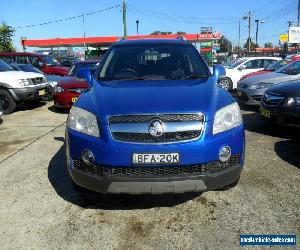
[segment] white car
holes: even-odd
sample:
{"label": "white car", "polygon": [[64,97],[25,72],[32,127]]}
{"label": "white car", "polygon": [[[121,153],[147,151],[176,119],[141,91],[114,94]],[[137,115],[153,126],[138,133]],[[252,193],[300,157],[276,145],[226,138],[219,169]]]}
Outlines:
{"label": "white car", "polygon": [[219,80],[219,86],[222,87],[227,90],[232,90],[237,88],[237,84],[241,77],[249,73],[255,72],[263,69],[267,67],[277,61],[282,60],[282,58],[278,57],[246,57],[242,58],[236,59],[230,63],[224,66],[226,71],[226,75]]}
{"label": "white car", "polygon": [[15,70],[4,61],[0,60],[0,99],[1,105],[3,109],[3,113],[6,114],[12,113],[15,109],[18,102],[26,102],[30,104],[36,104],[41,101],[42,97],[47,94],[49,88],[49,84],[44,76],[44,75],[37,73],[18,71]]}

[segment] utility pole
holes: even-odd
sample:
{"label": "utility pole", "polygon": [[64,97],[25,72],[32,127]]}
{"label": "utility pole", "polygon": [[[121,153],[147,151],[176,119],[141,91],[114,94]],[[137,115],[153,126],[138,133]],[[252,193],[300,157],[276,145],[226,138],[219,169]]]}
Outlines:
{"label": "utility pole", "polygon": [[86,59],[86,52],[85,54],[86,49],[86,45],[85,40],[86,36],[85,31],[85,18],[84,14],[82,14],[82,18],[83,30],[84,44],[84,59]]}
{"label": "utility pole", "polygon": [[138,37],[139,34],[139,20],[136,20],[136,31]]}
{"label": "utility pole", "polygon": [[244,21],[246,19],[248,19],[248,53],[252,52],[251,51],[251,11],[249,11],[247,16],[245,16],[243,17]]}
{"label": "utility pole", "polygon": [[126,4],[125,0],[123,0],[123,9],[122,7],[123,15],[123,20],[124,34],[124,38],[127,38],[127,32],[126,17]]}
{"label": "utility pole", "polygon": [[238,35],[238,56],[240,52],[240,19],[239,17],[239,22]]}
{"label": "utility pole", "polygon": [[298,0],[298,27],[300,27],[300,0]]}

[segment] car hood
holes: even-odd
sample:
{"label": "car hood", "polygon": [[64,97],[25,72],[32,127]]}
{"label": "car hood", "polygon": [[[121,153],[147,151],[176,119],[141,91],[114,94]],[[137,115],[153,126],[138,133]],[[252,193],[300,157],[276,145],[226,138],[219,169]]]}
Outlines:
{"label": "car hood", "polygon": [[296,96],[300,96],[300,81],[298,80],[294,81],[284,82],[271,87],[268,90],[268,92],[292,97]]}
{"label": "car hood", "polygon": [[76,104],[76,105],[96,114],[102,123],[106,123],[109,115],[130,114],[161,113],[176,113],[201,112],[205,114],[205,121],[211,120],[218,109],[233,102],[233,98],[229,94],[229,93],[218,87],[212,79],[203,79],[201,80],[175,80],[171,81],[167,80],[153,81],[146,80],[140,81],[111,81],[106,83],[95,81],[91,90],[84,93]]}
{"label": "car hood", "polygon": [[272,72],[272,73],[258,75],[247,78],[241,81],[240,84],[246,84],[249,86],[260,82],[269,83],[276,83],[293,80],[298,79],[300,76],[298,75],[289,75],[281,73]]}
{"label": "car hood", "polygon": [[87,82],[83,79],[71,76],[68,76],[64,77],[59,81],[57,86],[63,87],[64,89],[71,88],[87,88],[88,86]]}
{"label": "car hood", "polygon": [[0,82],[7,82],[14,81],[20,79],[27,79],[31,78],[44,77],[44,75],[42,74],[32,72],[16,71],[7,71],[1,72],[0,70]]}

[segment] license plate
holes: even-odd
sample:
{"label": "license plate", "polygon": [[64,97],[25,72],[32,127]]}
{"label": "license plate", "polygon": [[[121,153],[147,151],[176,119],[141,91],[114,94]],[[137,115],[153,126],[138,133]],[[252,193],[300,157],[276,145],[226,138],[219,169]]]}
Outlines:
{"label": "license plate", "polygon": [[39,96],[42,96],[46,94],[46,90],[44,88],[43,90],[39,90],[38,93]]}
{"label": "license plate", "polygon": [[73,103],[77,101],[78,98],[77,97],[73,97],[72,100]]}
{"label": "license plate", "polygon": [[174,164],[179,163],[179,153],[154,153],[142,154],[134,153],[132,157],[132,160],[133,164]]}
{"label": "license plate", "polygon": [[270,111],[263,108],[261,108],[260,111],[261,116],[265,117],[266,118],[270,118],[271,116],[271,112]]}

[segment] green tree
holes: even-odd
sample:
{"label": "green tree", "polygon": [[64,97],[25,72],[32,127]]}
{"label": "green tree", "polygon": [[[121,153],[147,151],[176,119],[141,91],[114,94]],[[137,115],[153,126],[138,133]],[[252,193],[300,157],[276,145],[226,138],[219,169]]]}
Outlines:
{"label": "green tree", "polygon": [[12,42],[12,37],[14,36],[15,30],[10,26],[8,26],[4,21],[1,26],[0,24],[0,51],[6,52],[10,52],[15,51],[15,49]]}
{"label": "green tree", "polygon": [[[250,41],[250,45],[251,51],[255,49],[255,48],[259,48],[259,45],[251,41],[253,40],[250,40]],[[248,49],[248,43],[249,37],[243,47],[247,49]]]}
{"label": "green tree", "polygon": [[166,31],[167,32],[159,31],[155,31],[150,34],[151,35],[168,35],[172,34],[172,32]]}
{"label": "green tree", "polygon": [[273,44],[269,42],[264,44],[264,48],[273,48]]}
{"label": "green tree", "polygon": [[220,52],[222,53],[226,52],[230,52],[232,49],[232,45],[231,41],[228,40],[225,36],[221,36],[220,41]]}

